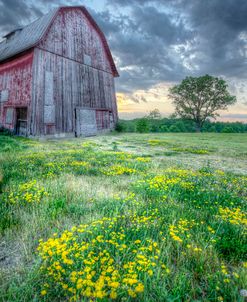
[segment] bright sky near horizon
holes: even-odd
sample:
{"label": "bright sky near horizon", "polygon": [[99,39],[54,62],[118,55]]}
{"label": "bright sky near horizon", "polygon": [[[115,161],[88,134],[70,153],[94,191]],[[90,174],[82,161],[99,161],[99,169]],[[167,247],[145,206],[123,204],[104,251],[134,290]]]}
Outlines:
{"label": "bright sky near horizon", "polygon": [[158,108],[163,115],[167,116],[173,112],[173,107],[167,95],[169,87],[177,83],[187,76],[197,76],[207,74],[222,77],[226,80],[232,93],[237,96],[237,104],[222,112],[221,119],[225,121],[239,120],[247,122],[247,0],[221,0],[207,1],[185,0],[86,0],[82,1],[70,0],[0,0],[0,37],[18,25],[26,25],[52,8],[59,5],[85,5],[89,10],[105,34],[107,38],[119,71],[120,76],[116,81],[116,87],[120,117],[128,119],[145,115],[151,110]]}

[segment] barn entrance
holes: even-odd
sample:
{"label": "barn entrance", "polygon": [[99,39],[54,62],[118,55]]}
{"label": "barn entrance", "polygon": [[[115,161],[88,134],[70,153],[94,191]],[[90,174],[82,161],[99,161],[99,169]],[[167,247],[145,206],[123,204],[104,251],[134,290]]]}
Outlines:
{"label": "barn entrance", "polygon": [[20,108],[16,108],[16,120],[15,131],[16,135],[23,136],[27,136],[27,107],[24,107]]}
{"label": "barn entrance", "polygon": [[75,135],[78,136],[93,136],[97,134],[97,132],[103,131],[109,129],[113,127],[113,118],[112,113],[110,110],[104,109],[94,109],[88,108],[90,109],[82,108],[76,108],[75,111],[75,127],[76,131]]}
{"label": "barn entrance", "polygon": [[76,108],[75,111],[75,122],[76,132],[76,136],[93,136],[97,134],[97,128],[96,119],[96,115],[95,110],[91,109],[80,108]]}

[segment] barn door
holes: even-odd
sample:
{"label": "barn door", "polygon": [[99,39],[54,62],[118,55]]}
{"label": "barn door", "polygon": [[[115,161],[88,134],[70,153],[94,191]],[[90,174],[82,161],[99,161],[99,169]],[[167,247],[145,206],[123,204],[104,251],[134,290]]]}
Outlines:
{"label": "barn door", "polygon": [[93,136],[97,134],[96,112],[94,109],[76,108],[75,111],[75,120],[76,136]]}
{"label": "barn door", "polygon": [[23,108],[16,108],[16,121],[15,130],[17,135],[23,136],[27,136],[27,108],[25,107]]}

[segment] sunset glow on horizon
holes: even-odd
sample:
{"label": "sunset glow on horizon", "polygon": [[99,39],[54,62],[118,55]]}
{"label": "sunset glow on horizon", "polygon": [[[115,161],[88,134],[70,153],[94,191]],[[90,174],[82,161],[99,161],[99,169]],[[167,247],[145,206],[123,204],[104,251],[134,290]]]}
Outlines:
{"label": "sunset glow on horizon", "polygon": [[172,102],[168,97],[168,89],[188,76],[198,77],[207,74],[222,78],[228,83],[230,94],[237,96],[237,103],[226,111],[221,112],[220,120],[247,122],[247,23],[246,19],[247,11],[247,2],[243,0],[220,0],[208,1],[174,0],[170,1],[154,0],[59,0],[55,2],[40,0],[15,0],[11,1],[4,0],[0,2],[0,37],[20,26],[25,26],[53,8],[59,6],[69,6],[85,5],[105,35],[109,45],[120,76],[116,81],[116,91],[120,118],[129,119],[143,116],[157,107],[163,116],[168,116],[174,112]]}

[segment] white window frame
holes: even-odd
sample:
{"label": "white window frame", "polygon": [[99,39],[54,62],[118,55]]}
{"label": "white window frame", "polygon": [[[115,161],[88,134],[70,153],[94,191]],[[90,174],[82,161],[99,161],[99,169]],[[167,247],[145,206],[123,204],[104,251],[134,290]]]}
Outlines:
{"label": "white window frame", "polygon": [[7,89],[3,89],[5,90],[0,91],[0,102],[3,103],[8,101],[9,99],[9,90]]}
{"label": "white window frame", "polygon": [[[14,113],[14,108],[12,107],[7,107],[6,109],[5,120],[5,124],[9,124],[9,125],[13,123]],[[10,112],[12,113],[7,113]]]}

